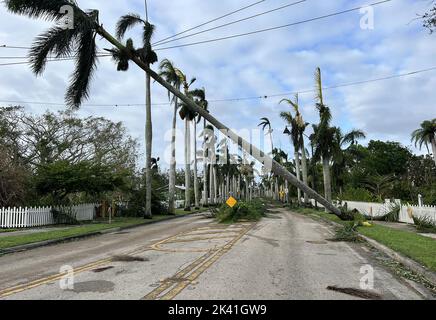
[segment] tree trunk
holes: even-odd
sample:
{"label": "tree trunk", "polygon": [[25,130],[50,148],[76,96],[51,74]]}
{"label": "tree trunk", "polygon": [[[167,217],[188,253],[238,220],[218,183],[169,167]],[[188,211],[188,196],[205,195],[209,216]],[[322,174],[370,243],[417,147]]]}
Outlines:
{"label": "tree trunk", "polygon": [[151,78],[149,72],[146,75],[146,126],[145,130],[146,142],[146,203],[145,218],[151,218],[152,216],[151,204],[152,198],[151,200],[152,194],[152,174],[151,169],[152,147],[152,127],[151,104]]}
{"label": "tree trunk", "polygon": [[213,188],[214,192],[214,202],[216,205],[217,201],[217,197],[218,198],[217,194],[218,190],[217,181],[217,170],[215,166],[213,168],[213,175],[214,185],[213,183],[214,189]]}
{"label": "tree trunk", "polygon": [[177,97],[175,100],[172,126],[172,130],[171,153],[171,159],[169,177],[169,195],[168,199],[169,207],[169,214],[175,214],[175,200],[176,166],[176,131],[177,117],[178,101]]}
{"label": "tree trunk", "polygon": [[208,206],[208,173],[207,175],[208,168],[207,149],[206,130],[206,120],[204,120],[203,125],[204,144],[203,145],[203,164],[204,176],[203,185],[204,193],[203,206]]}
{"label": "tree trunk", "polygon": [[194,118],[194,122],[194,169],[194,189],[195,209],[199,210],[198,209],[200,208],[199,199],[199,188],[198,181],[197,162],[197,124],[195,120]]}
{"label": "tree trunk", "polygon": [[323,171],[324,183],[325,199],[330,202],[331,202],[332,198],[331,188],[331,184],[330,165],[330,158],[328,157],[323,157]]}
{"label": "tree trunk", "polygon": [[[304,140],[303,139],[302,146],[302,169],[303,179],[303,183],[308,186],[308,177],[307,158],[306,153]],[[304,203],[307,204],[308,204],[309,200],[308,194],[306,193],[304,193]]]}
{"label": "tree trunk", "polygon": [[209,167],[209,190],[210,200],[211,204],[216,204],[214,203],[213,194],[214,181],[213,176],[213,168],[212,161]]}
{"label": "tree trunk", "polygon": [[[130,53],[128,53],[130,59],[139,67],[148,73],[156,81],[186,104],[189,109],[199,114],[211,124],[245,151],[252,154],[255,159],[264,165],[267,163],[271,165],[272,172],[289,181],[294,186],[308,193],[308,195],[322,204],[333,213],[340,215],[341,211],[337,208],[329,201],[304,184],[282,166],[278,163],[269,157],[255,146],[249,143],[236,134],[205,110],[199,106],[193,101],[167,82],[136,56]],[[114,37],[110,34],[100,25],[96,24],[96,32],[107,40],[116,47],[124,52],[128,50]]]}
{"label": "tree trunk", "polygon": [[[300,182],[301,180],[301,176],[300,163],[299,154],[298,150],[295,150],[294,155],[295,159],[296,175],[297,178]],[[298,203],[301,204],[301,189],[299,188],[297,188],[298,199]]]}
{"label": "tree trunk", "polygon": [[190,182],[191,178],[190,169],[190,161],[191,163],[190,156],[190,122],[187,116],[185,119],[185,211],[191,211]]}

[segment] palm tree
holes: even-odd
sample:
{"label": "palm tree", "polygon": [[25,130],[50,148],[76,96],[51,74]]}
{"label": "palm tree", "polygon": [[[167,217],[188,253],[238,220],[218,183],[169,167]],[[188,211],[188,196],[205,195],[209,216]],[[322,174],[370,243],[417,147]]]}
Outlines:
{"label": "palm tree", "polygon": [[[291,127],[291,137],[294,145],[296,162],[297,178],[300,179],[300,161],[299,156],[300,150],[302,155],[302,161],[301,161],[303,176],[303,181],[307,186],[308,184],[307,157],[305,147],[304,136],[304,132],[308,125],[309,124],[304,122],[302,115],[300,112],[299,101],[299,97],[297,93],[295,96],[295,102],[290,99],[284,99],[280,101],[280,103],[285,102],[293,108],[295,113],[295,117],[293,117],[291,112],[281,112],[281,118],[287,122]],[[298,202],[301,202],[301,191],[302,190],[298,189]],[[306,192],[304,195],[304,202],[307,204],[309,200]]]}
{"label": "palm tree", "polygon": [[264,132],[267,127],[268,129],[269,130],[265,133],[269,135],[270,139],[271,146],[271,150],[275,149],[274,148],[273,140],[273,136],[272,135],[273,131],[270,120],[269,119],[265,117],[266,118],[261,118],[261,123],[257,126],[262,127],[262,129]]}
{"label": "palm tree", "polygon": [[319,125],[313,125],[314,133],[312,144],[313,142],[315,149],[315,153],[314,157],[322,160],[323,169],[324,187],[325,197],[328,201],[332,200],[331,178],[330,165],[331,159],[334,153],[335,144],[334,143],[336,128],[331,128],[330,123],[332,118],[330,108],[324,104],[321,71],[318,67],[315,74],[316,92],[316,101],[317,99],[316,108],[318,109],[320,117],[320,121]]}
{"label": "palm tree", "polygon": [[421,150],[424,143],[427,147],[427,145],[430,144],[432,148],[434,162],[435,162],[436,165],[436,118],[432,120],[425,121],[421,124],[421,128],[416,130],[412,133],[412,142],[414,142],[416,147],[418,147],[418,145]]}
{"label": "palm tree", "polygon": [[[185,121],[185,211],[191,211],[191,172],[191,135],[190,124],[192,120],[194,120],[198,113],[192,111],[187,105],[186,103],[182,103],[180,112],[179,113],[181,119]],[[181,82],[184,88],[185,95],[191,99],[192,101],[193,97],[189,90],[190,86],[197,80],[194,77],[189,83],[186,75],[179,70],[177,72]]]}
{"label": "palm tree", "polygon": [[[155,28],[152,24],[135,14],[129,14],[121,17],[116,26],[116,35],[119,40],[123,39],[127,31],[137,25],[141,25],[143,28],[143,48],[136,50],[136,54],[141,57],[141,60],[145,62],[148,67],[152,64],[158,61],[156,53],[152,50],[151,41]],[[146,72],[146,123],[145,127],[146,147],[146,203],[145,218],[151,218],[152,216],[151,206],[152,188],[152,173],[151,169],[152,161],[152,146],[153,132],[152,125],[151,102],[151,76]]]}
{"label": "palm tree", "polygon": [[341,144],[345,144],[349,143],[352,145],[356,145],[358,144],[358,140],[362,139],[366,139],[366,134],[362,130],[354,129],[348,133],[343,137],[342,142]]}
{"label": "palm tree", "polygon": [[[197,125],[202,119],[201,115],[197,115],[197,119],[194,123],[194,138],[195,136],[194,145],[194,185],[195,205],[195,209],[199,209],[200,205],[199,198],[199,189],[197,171]],[[204,88],[200,89],[196,89],[191,91],[190,93],[193,98],[195,103],[200,106],[207,111],[208,109],[208,102],[206,99],[206,93]]]}
{"label": "palm tree", "polygon": [[[169,194],[168,198],[169,208],[169,214],[175,214],[175,195],[176,173],[176,135],[177,113],[179,105],[179,101],[177,97],[173,95],[172,101],[174,104],[174,108],[172,124],[171,156],[170,170],[169,175]],[[172,62],[168,59],[164,59],[160,65],[160,71],[159,75],[165,79],[169,83],[175,87],[180,90],[181,85],[181,81],[178,70]],[[171,94],[168,90],[168,98],[171,99]]]}
{"label": "palm tree", "polygon": [[[271,170],[308,194],[335,214],[340,215],[340,210],[334,206],[330,202],[302,183],[293,175],[282,166],[276,162],[266,158],[264,153],[255,146],[249,143],[236,134],[214,117],[195,104],[189,96],[183,94],[166,81],[150,68],[149,61],[144,61],[144,56],[130,50],[118,40],[104,29],[98,18],[98,10],[85,12],[72,0],[4,0],[7,9],[13,13],[29,16],[31,18],[41,18],[52,21],[59,21],[64,17],[58,9],[67,4],[73,8],[75,16],[74,23],[74,29],[65,29],[56,26],[40,36],[33,46],[30,53],[32,67],[36,74],[41,74],[49,56],[61,57],[74,54],[76,61],[76,69],[71,78],[70,88],[67,90],[66,101],[68,105],[78,108],[88,96],[91,77],[95,69],[97,58],[97,48],[94,38],[98,35],[105,39],[126,56],[140,68],[150,75],[153,79],[180,99],[191,111],[201,114],[209,123],[222,132],[235,143],[242,144],[242,148],[248,152],[252,152],[255,159],[265,164],[266,159],[271,162]],[[32,57],[37,59],[32,61]]]}

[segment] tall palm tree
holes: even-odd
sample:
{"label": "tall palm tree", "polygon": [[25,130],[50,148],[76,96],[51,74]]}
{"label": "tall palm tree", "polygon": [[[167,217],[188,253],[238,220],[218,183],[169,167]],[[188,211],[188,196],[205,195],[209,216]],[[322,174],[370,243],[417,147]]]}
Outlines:
{"label": "tall palm tree", "polygon": [[412,133],[412,142],[414,142],[416,147],[422,148],[423,144],[430,144],[432,148],[434,162],[436,163],[436,117],[435,119],[422,122],[420,128],[416,130]]}
{"label": "tall palm tree", "polygon": [[313,125],[314,130],[313,143],[315,147],[315,158],[321,159],[323,167],[324,189],[325,197],[328,201],[332,201],[331,175],[330,168],[330,164],[334,151],[335,132],[336,132],[335,128],[331,128],[330,124],[332,118],[330,108],[325,105],[323,97],[322,77],[320,68],[317,68],[315,73],[316,95],[316,107],[320,116],[320,121],[319,125]]}
{"label": "tall palm tree", "polygon": [[[151,40],[154,33],[155,27],[147,21],[142,19],[139,15],[133,14],[128,14],[121,17],[116,26],[116,35],[118,39],[122,40],[128,30],[138,25],[141,25],[143,29],[143,47],[135,52],[137,53],[148,66],[158,61],[157,55],[152,49]],[[146,123],[145,127],[146,147],[146,203],[145,218],[151,218],[152,216],[151,206],[152,188],[152,172],[151,168],[152,162],[152,146],[153,132],[152,125],[151,102],[151,76],[146,72]]]}
{"label": "tall palm tree", "polygon": [[274,150],[273,137],[272,135],[273,131],[272,126],[270,120],[267,118],[265,117],[260,119],[261,121],[258,126],[263,128],[262,129],[264,132],[267,127],[268,129],[269,130],[265,133],[269,135],[271,146],[271,155],[272,153],[273,148]]}
{"label": "tall palm tree", "polygon": [[[290,99],[284,99],[279,102],[281,103],[285,102],[293,108],[295,113],[295,117],[292,116],[292,113],[286,112],[281,113],[282,119],[286,121],[292,128],[291,135],[294,146],[297,171],[297,179],[300,175],[300,163],[299,154],[301,150],[302,158],[301,162],[303,177],[303,181],[307,186],[308,184],[307,157],[305,148],[304,135],[305,130],[309,124],[304,122],[304,120],[300,111],[299,100],[298,94],[296,94],[294,101]],[[304,193],[304,202],[307,204],[309,200],[307,193]],[[301,192],[299,188],[298,190],[299,202],[301,202]]]}
{"label": "tall palm tree", "polygon": [[[197,117],[197,113],[191,110],[186,103],[181,103],[181,109],[179,113],[181,119],[185,121],[185,211],[191,211],[191,147],[191,136],[190,123]],[[191,85],[196,81],[195,77],[188,82],[187,77],[184,73],[178,70],[178,74],[184,89],[185,95],[192,101],[193,97],[189,90]]]}
{"label": "tall palm tree", "polygon": [[[179,99],[173,95],[172,100],[174,107],[172,125],[171,155],[171,159],[169,177],[169,194],[168,198],[169,208],[169,214],[175,214],[175,196],[176,174],[176,133],[177,117],[177,113],[179,106]],[[179,72],[174,63],[167,59],[164,59],[159,66],[160,70],[159,75],[176,88],[180,90],[181,84],[181,80],[179,76]],[[168,90],[168,98],[171,99],[171,94]]]}
{"label": "tall palm tree", "polygon": [[[191,110],[200,114],[212,125],[223,133],[235,143],[242,144],[242,148],[247,152],[252,152],[255,159],[265,164],[265,154],[255,146],[249,143],[235,133],[213,116],[194,103],[190,97],[182,93],[166,81],[150,68],[148,61],[143,61],[144,57],[129,49],[107,31],[99,21],[97,10],[85,12],[80,8],[74,0],[4,0],[5,5],[10,12],[35,18],[43,18],[47,20],[59,22],[63,17],[58,9],[67,4],[73,8],[75,14],[74,29],[66,29],[55,27],[42,35],[33,45],[30,56],[36,58],[32,63],[32,68],[37,74],[41,74],[49,56],[61,57],[74,54],[76,61],[76,69],[71,78],[71,83],[66,98],[67,104],[78,108],[88,96],[91,76],[95,70],[97,58],[97,49],[94,36],[99,35],[110,43],[120,52],[127,56],[129,61],[131,61],[147,73],[157,82],[176,96]],[[271,161],[272,171],[286,179],[293,185],[300,188],[328,209],[338,215],[342,213],[333,204],[299,181],[287,170],[277,162]]]}
{"label": "tall palm tree", "polygon": [[[194,181],[195,209],[199,209],[200,205],[199,196],[199,191],[197,165],[197,124],[201,121],[202,117],[198,114],[196,119],[193,120],[194,126]],[[208,102],[206,99],[206,92],[204,88],[200,89],[196,89],[191,91],[190,93],[193,98],[195,103],[207,111],[208,109]]]}

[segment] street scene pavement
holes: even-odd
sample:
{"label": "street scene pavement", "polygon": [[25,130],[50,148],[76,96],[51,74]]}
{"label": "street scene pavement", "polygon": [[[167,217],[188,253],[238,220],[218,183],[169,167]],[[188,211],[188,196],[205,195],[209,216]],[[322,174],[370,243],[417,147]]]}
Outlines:
{"label": "street scene pavement", "polygon": [[[395,276],[377,262],[372,253],[364,244],[359,244],[329,241],[333,235],[332,228],[308,217],[299,215],[284,209],[274,209],[258,223],[219,224],[203,216],[192,216],[78,241],[50,246],[0,257],[0,299],[32,299],[75,300],[89,299],[106,300],[110,299],[149,300],[193,299],[197,300],[248,299],[283,300],[306,299],[424,299],[422,291],[410,282]],[[361,270],[373,270],[373,289],[364,289],[369,296],[354,294],[361,291],[362,280],[366,273]],[[332,290],[332,288],[344,288],[348,290]]]}

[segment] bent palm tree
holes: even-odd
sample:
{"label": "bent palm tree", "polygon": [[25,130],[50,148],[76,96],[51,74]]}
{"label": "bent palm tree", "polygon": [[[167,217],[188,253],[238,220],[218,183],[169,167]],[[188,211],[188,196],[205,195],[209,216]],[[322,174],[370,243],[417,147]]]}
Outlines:
{"label": "bent palm tree", "polygon": [[423,121],[425,122],[421,123],[421,128],[416,130],[412,133],[412,142],[414,142],[416,147],[418,147],[418,145],[421,150],[424,143],[426,145],[430,144],[432,148],[434,162],[435,162],[436,165],[436,119],[432,119],[434,120]]}
{"label": "bent palm tree", "polygon": [[[154,31],[154,26],[149,23],[149,22],[142,19],[137,15],[133,14],[129,14],[121,17],[116,26],[116,35],[119,40],[123,39],[127,31],[137,25],[143,25],[143,48],[135,51],[135,52],[148,67],[152,64],[158,61],[156,53],[152,50],[151,41]],[[151,107],[151,76],[146,72],[146,123],[145,127],[146,149],[146,203],[145,218],[152,218],[151,204],[152,190],[152,173],[151,169],[152,161],[152,141],[153,137]]]}
{"label": "bent palm tree", "polygon": [[[170,170],[169,175],[169,194],[168,198],[169,208],[169,214],[175,214],[175,195],[176,173],[176,135],[177,113],[179,105],[179,101],[177,97],[173,95],[172,101],[174,104],[174,108],[172,124],[171,156]],[[169,83],[175,87],[180,90],[181,85],[181,81],[178,70],[170,60],[164,59],[160,65],[160,71],[159,75],[165,79]],[[171,94],[168,90],[168,98],[171,99]]]}
{"label": "bent palm tree", "polygon": [[[49,34],[42,42],[39,58],[44,68],[49,53],[60,57],[66,54],[70,54],[74,51],[79,66],[85,66],[85,68],[76,66],[76,71],[73,75],[71,82],[72,91],[67,90],[68,97],[75,99],[67,99],[67,103],[73,101],[72,105],[79,107],[83,100],[88,97],[90,77],[95,68],[96,56],[95,34],[99,35],[128,56],[129,60],[146,72],[157,82],[176,96],[193,112],[197,112],[216,128],[246,151],[252,153],[254,158],[263,164],[269,163],[273,172],[287,180],[293,185],[301,189],[334,213],[340,215],[340,210],[334,206],[330,202],[302,183],[293,175],[282,166],[265,155],[266,154],[236,134],[210,114],[203,110],[188,97],[172,86],[156,73],[149,66],[138,54],[131,52],[119,41],[104,29],[98,20],[98,12],[94,11],[86,13],[78,7],[75,1],[71,0],[4,0],[8,10],[17,14],[26,15],[32,18],[42,18],[53,21],[58,21],[64,17],[58,11],[64,5],[70,5],[76,14],[74,22],[77,28],[72,30],[58,30],[53,38]],[[38,66],[32,62],[33,67]]]}

